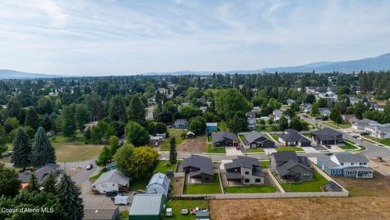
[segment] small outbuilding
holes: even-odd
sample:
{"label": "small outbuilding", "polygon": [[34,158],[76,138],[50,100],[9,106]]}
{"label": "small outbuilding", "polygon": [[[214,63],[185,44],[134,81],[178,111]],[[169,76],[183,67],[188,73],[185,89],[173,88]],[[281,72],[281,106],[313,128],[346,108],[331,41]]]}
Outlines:
{"label": "small outbuilding", "polygon": [[168,194],[170,182],[170,179],[165,174],[161,173],[157,173],[153,175],[148,184],[146,188],[146,193],[149,194],[164,194],[166,197]]}
{"label": "small outbuilding", "polygon": [[129,220],[157,220],[161,219],[163,206],[164,204],[165,196],[162,194],[137,194],[133,197],[133,201],[129,211]]}

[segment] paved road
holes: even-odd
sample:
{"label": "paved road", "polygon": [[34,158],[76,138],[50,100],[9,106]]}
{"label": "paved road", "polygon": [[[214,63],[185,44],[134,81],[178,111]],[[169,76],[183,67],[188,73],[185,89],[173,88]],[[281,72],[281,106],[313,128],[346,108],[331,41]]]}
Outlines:
{"label": "paved road", "polygon": [[361,154],[362,154],[369,157],[375,157],[380,156],[386,158],[390,158],[390,148],[384,147],[380,147],[369,142],[362,140],[358,140],[354,138],[348,133],[344,131],[341,129],[336,129],[327,125],[321,121],[319,121],[309,118],[303,117],[302,113],[301,115],[300,113],[301,118],[308,123],[322,128],[324,127],[328,127],[339,131],[343,133],[344,140],[345,139],[353,142],[356,144],[364,146],[367,150],[366,151],[362,151]]}

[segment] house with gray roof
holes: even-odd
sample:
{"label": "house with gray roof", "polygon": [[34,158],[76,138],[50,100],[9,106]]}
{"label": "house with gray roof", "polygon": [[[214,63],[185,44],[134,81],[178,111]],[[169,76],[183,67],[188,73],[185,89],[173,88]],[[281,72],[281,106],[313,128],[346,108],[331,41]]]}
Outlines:
{"label": "house with gray roof", "polygon": [[285,144],[285,146],[298,146],[302,147],[307,146],[311,146],[311,141],[299,133],[297,130],[293,129],[286,129],[284,133],[278,136],[278,141]]}
{"label": "house with gray roof", "polygon": [[130,178],[125,176],[123,173],[116,169],[112,170],[104,173],[93,183],[92,188],[94,192],[103,193],[114,191],[127,191],[129,186]]}
{"label": "house with gray roof", "polygon": [[305,156],[298,156],[295,152],[291,151],[286,151],[284,152],[278,152],[270,154],[270,168],[272,172],[276,173],[281,180],[298,182],[303,181],[308,181],[313,179],[314,172],[307,157]]}
{"label": "house with gray roof", "polygon": [[275,143],[269,139],[263,134],[259,132],[255,131],[251,131],[251,132],[244,134],[244,137],[247,143],[246,143],[251,149],[260,148],[273,148],[275,147]]}
{"label": "house with gray roof", "polygon": [[324,128],[319,130],[311,132],[312,137],[315,142],[320,145],[336,145],[344,142],[342,133],[332,129],[328,128]]}
{"label": "house with gray roof", "polygon": [[319,110],[321,117],[329,117],[331,113],[331,110],[329,108],[325,107],[326,108],[319,108]]}
{"label": "house with gray roof", "polygon": [[329,155],[324,155],[317,157],[317,164],[323,171],[329,175],[338,176],[350,177],[355,178],[373,178],[373,171],[368,165],[369,161],[364,155],[358,154],[354,154],[348,152],[344,153],[340,153]]}
{"label": "house with gray roof", "polygon": [[221,132],[213,133],[212,136],[212,143],[214,147],[218,147],[233,146],[237,145],[240,142],[236,134],[229,132],[223,131],[219,131]]}
{"label": "house with gray roof", "polygon": [[163,207],[165,202],[165,196],[162,194],[138,194],[134,195],[133,200],[131,206],[129,210],[129,219],[134,220],[142,220],[146,219],[151,220],[157,220],[161,219]]}
{"label": "house with gray roof", "polygon": [[189,175],[189,177],[195,180],[198,180],[195,182],[206,183],[213,183],[214,181],[214,171],[212,162],[211,158],[206,157],[198,155],[192,155],[189,157],[184,159],[182,163],[183,171],[184,172]]}
{"label": "house with gray roof", "polygon": [[175,119],[174,126],[176,129],[186,129],[188,125],[188,123],[187,119],[177,119],[176,121]]}
{"label": "house with gray roof", "polygon": [[375,130],[374,134],[376,138],[383,139],[390,139],[390,123],[386,123],[388,124],[385,124],[375,127],[374,131]]}
{"label": "house with gray roof", "polygon": [[161,173],[155,173],[150,180],[146,188],[146,193],[149,194],[163,194],[166,196],[168,195],[170,183],[170,180],[165,174]]}
{"label": "house with gray roof", "polygon": [[239,156],[235,159],[233,159],[231,163],[227,163],[224,165],[226,172],[226,178],[229,185],[229,182],[239,182],[244,185],[263,184],[265,183],[265,175],[262,171],[262,168],[258,160],[259,159],[249,157]]}
{"label": "house with gray roof", "polygon": [[[40,168],[34,172],[35,177],[36,175],[37,181],[40,185],[41,184],[45,181],[47,177],[51,174],[55,177],[57,177],[60,173],[60,167],[58,164],[50,163]],[[18,179],[23,183],[28,183],[30,180],[32,175],[30,171],[26,171],[18,174]]]}
{"label": "house with gray roof", "polygon": [[352,128],[357,130],[361,130],[361,131],[365,130],[366,127],[374,127],[379,125],[381,124],[373,120],[367,119],[361,119],[363,120],[358,120],[352,123]]}
{"label": "house with gray roof", "polygon": [[306,113],[310,113],[312,106],[312,104],[308,103],[304,103],[300,104],[300,110]]}

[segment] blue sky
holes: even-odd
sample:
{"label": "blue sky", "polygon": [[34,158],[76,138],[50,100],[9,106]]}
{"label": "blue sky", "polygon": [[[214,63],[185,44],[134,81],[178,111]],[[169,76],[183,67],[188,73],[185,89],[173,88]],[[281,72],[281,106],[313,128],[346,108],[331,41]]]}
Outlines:
{"label": "blue sky", "polygon": [[95,0],[25,0],[21,1],[4,0],[0,2],[0,69],[9,69],[32,72],[77,75],[113,75],[188,70],[209,70],[214,71],[235,70],[298,65],[320,61],[335,61],[355,59],[376,56],[390,51],[390,1],[364,0],[357,1],[281,0],[203,1],[169,0],[161,1],[143,0],[135,1]]}

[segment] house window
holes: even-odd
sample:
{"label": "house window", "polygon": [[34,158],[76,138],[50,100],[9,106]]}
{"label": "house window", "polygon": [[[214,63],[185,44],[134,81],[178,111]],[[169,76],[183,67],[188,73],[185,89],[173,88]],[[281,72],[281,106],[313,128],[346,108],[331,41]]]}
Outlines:
{"label": "house window", "polygon": [[365,162],[362,164],[367,165],[367,163]]}
{"label": "house window", "polygon": [[344,165],[344,163],[341,163],[341,165]]}
{"label": "house window", "polygon": [[250,181],[250,179],[245,179],[244,181],[245,183],[249,183]]}
{"label": "house window", "polygon": [[351,165],[354,165],[354,163],[351,163]]}
{"label": "house window", "polygon": [[245,171],[245,174],[248,175],[249,175],[249,171]]}
{"label": "house window", "polygon": [[261,181],[261,179],[255,179],[256,184],[257,183],[260,183]]}
{"label": "house window", "polygon": [[304,173],[303,176],[305,177],[309,177],[310,175],[310,173]]}
{"label": "house window", "polygon": [[115,184],[112,184],[112,186],[115,186]]}

